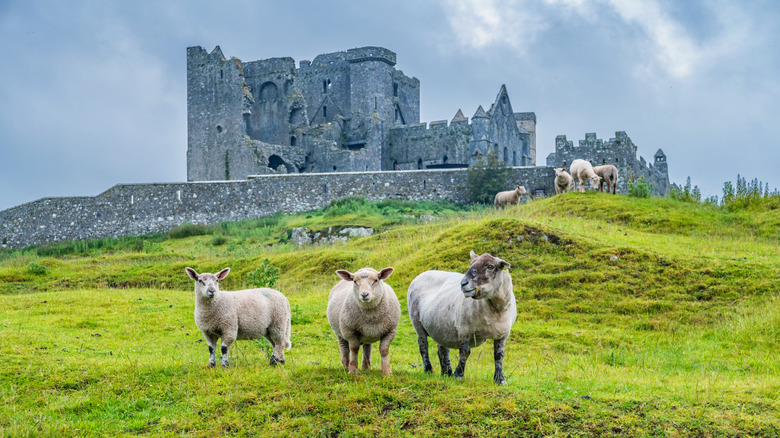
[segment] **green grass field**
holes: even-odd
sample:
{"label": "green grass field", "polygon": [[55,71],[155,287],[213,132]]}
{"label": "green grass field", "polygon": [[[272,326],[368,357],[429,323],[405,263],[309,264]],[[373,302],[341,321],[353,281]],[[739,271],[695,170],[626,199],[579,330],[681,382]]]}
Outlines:
{"label": "green grass field", "polygon": [[[571,193],[502,211],[435,204],[347,200],[322,211],[204,227],[187,226],[169,235],[63,244],[42,248],[0,253],[0,436],[127,436],[326,436],[779,436],[780,430],[780,212],[775,201],[746,211],[661,199],[640,199],[596,193]],[[413,278],[426,269],[466,271],[469,251],[492,253],[510,262],[519,314],[506,348],[505,371],[509,386],[494,386],[491,342],[472,351],[464,380],[440,376],[434,352],[434,375],[423,374],[413,328],[406,313],[406,289]],[[211,273],[229,265],[233,269],[222,285],[224,290],[247,287],[250,273],[266,259],[282,273],[275,287],[287,295],[293,307],[293,344],[284,366],[269,366],[270,345],[265,341],[238,341],[231,350],[231,369],[209,368],[207,347],[193,320],[194,296],[184,266]],[[338,280],[334,270],[366,267],[397,269],[387,281],[397,292],[403,311],[398,334],[390,349],[392,376],[381,377],[377,353],[371,370],[354,376],[341,369],[337,342],[325,318],[328,291]],[[376,234],[337,245],[299,247],[289,244],[290,228],[303,226],[316,230],[332,227],[371,226]]]}

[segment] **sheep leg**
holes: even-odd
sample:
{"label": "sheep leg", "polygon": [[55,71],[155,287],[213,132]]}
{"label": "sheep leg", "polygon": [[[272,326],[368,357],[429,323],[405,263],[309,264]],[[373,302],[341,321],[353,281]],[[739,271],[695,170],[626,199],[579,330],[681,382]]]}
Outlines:
{"label": "sheep leg", "polygon": [[494,360],[495,364],[494,379],[494,383],[501,385],[507,385],[507,382],[504,377],[503,372],[503,367],[504,349],[506,338],[494,340]]}
{"label": "sheep leg", "polygon": [[283,343],[279,342],[272,342],[273,348],[273,352],[270,359],[270,365],[283,364],[285,363],[284,354],[284,348]]}
{"label": "sheep leg", "polygon": [[344,369],[348,369],[349,361],[349,343],[343,338],[339,337],[338,339],[341,359],[342,365]]}
{"label": "sheep leg", "polygon": [[429,356],[428,349],[428,337],[426,333],[421,333],[423,334],[418,334],[418,345],[424,368],[424,372],[432,373],[432,367]]}
{"label": "sheep leg", "polygon": [[363,344],[363,354],[362,369],[367,371],[370,367],[370,363],[371,355],[372,344]]}
{"label": "sheep leg", "polygon": [[450,355],[449,348],[444,346],[440,344],[438,347],[438,355],[440,363],[441,369],[441,374],[443,375],[452,376],[452,370],[450,360]]}
{"label": "sheep leg", "polygon": [[226,340],[223,336],[222,340],[221,351],[221,361],[223,367],[229,367],[229,356],[228,352],[230,347],[234,341],[233,339],[228,339]]}
{"label": "sheep leg", "polygon": [[216,343],[218,338],[207,333],[203,332],[204,337],[208,345],[209,354],[209,358],[208,367],[214,367],[216,363],[216,355],[215,357]]}
{"label": "sheep leg", "polygon": [[470,349],[469,340],[468,339],[460,341],[459,356],[459,362],[453,374],[455,378],[463,378],[464,376],[466,364],[468,358],[470,354]]}
{"label": "sheep leg", "polygon": [[383,375],[387,376],[393,374],[390,367],[389,356],[389,348],[390,344],[393,339],[395,334],[381,338],[379,347],[380,351],[381,359],[381,371]]}
{"label": "sheep leg", "polygon": [[357,340],[353,342],[349,342],[350,358],[348,369],[349,374],[356,374],[358,371],[358,357],[360,349],[360,344]]}

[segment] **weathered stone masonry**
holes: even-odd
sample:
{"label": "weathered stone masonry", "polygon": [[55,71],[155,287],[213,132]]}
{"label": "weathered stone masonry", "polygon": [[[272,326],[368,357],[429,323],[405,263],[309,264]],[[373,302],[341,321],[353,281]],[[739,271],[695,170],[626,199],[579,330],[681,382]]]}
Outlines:
{"label": "weathered stone masonry", "polygon": [[[207,224],[273,215],[277,212],[294,213],[325,207],[333,200],[349,196],[362,196],[372,201],[393,198],[407,200],[444,200],[461,203],[466,202],[466,169],[443,169],[438,170],[335,173],[319,173],[257,176],[246,180],[151,184],[119,184],[94,197],[45,198],[0,212],[0,246],[11,248],[17,248],[60,241],[139,235],[164,231],[186,222]],[[512,167],[511,182],[524,185],[531,191],[542,190],[548,195],[555,192],[553,187],[554,171],[548,167]]]}

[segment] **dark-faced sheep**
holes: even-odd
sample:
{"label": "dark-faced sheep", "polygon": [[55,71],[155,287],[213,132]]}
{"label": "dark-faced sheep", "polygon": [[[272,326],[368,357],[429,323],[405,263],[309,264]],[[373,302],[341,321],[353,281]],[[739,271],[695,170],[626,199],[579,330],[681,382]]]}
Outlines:
{"label": "dark-faced sheep", "polygon": [[209,350],[209,368],[216,364],[215,352],[218,338],[222,339],[221,346],[222,366],[229,367],[228,354],[230,346],[237,340],[257,339],[264,337],[274,346],[269,364],[285,363],[284,350],[291,347],[290,337],[291,333],[291,311],[289,301],[281,292],[268,288],[249,289],[231,292],[219,290],[219,281],[225,278],[231,269],[225,268],[216,274],[208,273],[198,274],[194,269],[187,267],[185,272],[195,283],[195,323],[202,332],[207,342]]}
{"label": "dark-faced sheep", "polygon": [[527,194],[526,189],[522,186],[517,186],[516,189],[508,191],[503,191],[496,194],[494,200],[494,206],[497,210],[505,207],[509,205],[517,205],[519,201],[520,195]]}
{"label": "dark-faced sheep", "polygon": [[459,361],[454,373],[455,377],[462,378],[471,349],[484,343],[488,339],[494,339],[494,383],[507,384],[503,374],[504,347],[517,316],[516,304],[507,262],[489,254],[478,256],[471,251],[471,266],[465,274],[433,270],[424,272],[415,278],[409,286],[407,298],[409,315],[418,337],[418,344],[425,372],[433,372],[428,353],[428,336],[438,344],[438,354],[442,375],[453,375],[448,354],[450,349],[459,349]]}
{"label": "dark-faced sheep", "polygon": [[616,194],[616,188],[618,177],[618,170],[616,166],[612,165],[603,165],[599,166],[593,167],[593,170],[601,179],[599,183],[599,191],[603,191],[605,182],[607,186],[607,193],[612,192],[612,194]]}
{"label": "dark-faced sheep", "polygon": [[372,344],[378,341],[381,358],[381,371],[383,375],[391,375],[389,359],[389,347],[396,334],[400,317],[400,304],[392,288],[383,281],[391,275],[393,268],[386,268],[378,272],[371,268],[362,268],[353,274],[345,270],[337,270],[337,274],[342,280],[334,286],[329,295],[327,310],[328,321],[338,341],[342,365],[351,374],[357,373],[358,356],[361,344],[363,348],[362,370],[370,369],[370,361]]}
{"label": "dark-faced sheep", "polygon": [[577,189],[577,184],[579,183],[579,192],[585,192],[584,183],[586,180],[590,180],[592,187],[597,188],[600,181],[600,176],[596,175],[590,162],[580,159],[575,159],[570,166],[570,173],[573,179],[575,192]]}

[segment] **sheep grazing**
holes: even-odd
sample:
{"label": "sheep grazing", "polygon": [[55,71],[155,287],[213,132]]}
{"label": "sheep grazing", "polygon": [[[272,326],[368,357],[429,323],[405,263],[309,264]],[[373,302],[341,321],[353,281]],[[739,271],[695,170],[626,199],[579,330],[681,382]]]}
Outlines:
{"label": "sheep grazing", "polygon": [[372,344],[379,341],[381,360],[381,371],[383,375],[390,375],[389,347],[396,334],[400,317],[400,304],[392,288],[383,281],[391,275],[393,268],[389,267],[378,272],[371,268],[362,268],[353,274],[345,270],[339,270],[335,272],[342,280],[333,287],[328,297],[327,316],[330,325],[338,340],[342,365],[351,374],[357,373],[358,356],[361,344],[363,347],[362,370],[370,369],[370,361]]}
{"label": "sheep grazing", "polygon": [[572,182],[572,176],[562,168],[554,168],[556,174],[555,183],[556,194],[566,193],[570,190]]}
{"label": "sheep grazing", "polygon": [[408,309],[411,320],[418,337],[418,344],[425,372],[433,372],[428,353],[428,336],[437,342],[442,375],[452,375],[448,349],[459,348],[459,361],[454,373],[455,377],[462,378],[471,349],[482,344],[488,339],[494,339],[494,383],[503,385],[507,383],[503,374],[504,346],[517,315],[516,305],[511,276],[508,271],[510,264],[489,254],[477,255],[471,251],[471,266],[465,274],[432,270],[424,272],[414,279],[408,289]]}
{"label": "sheep grazing", "polygon": [[612,194],[616,194],[616,188],[618,177],[618,170],[616,166],[612,165],[603,165],[599,166],[593,167],[594,172],[601,178],[599,185],[599,191],[603,191],[605,181],[607,186],[607,193],[612,192]]}
{"label": "sheep grazing", "polygon": [[574,188],[575,192],[577,189],[577,185],[579,182],[579,192],[585,192],[584,183],[586,180],[590,180],[591,184],[594,188],[598,187],[601,178],[595,173],[590,162],[580,159],[575,159],[571,164],[570,169],[570,173],[573,179]]}
{"label": "sheep grazing", "polygon": [[522,186],[518,185],[515,190],[507,191],[503,191],[496,194],[494,200],[494,207],[497,209],[503,208],[509,205],[518,205],[520,195],[527,194],[526,189]]}
{"label": "sheep grazing", "polygon": [[289,301],[281,292],[268,288],[249,289],[231,292],[227,291],[220,291],[218,282],[226,277],[231,268],[225,268],[216,274],[208,273],[198,274],[194,269],[187,267],[185,272],[195,283],[196,304],[194,313],[196,325],[202,332],[208,344],[209,352],[209,368],[216,365],[215,352],[218,338],[222,338],[221,349],[222,366],[229,367],[228,350],[235,340],[256,339],[264,336],[272,345],[274,349],[269,364],[285,363],[283,350],[291,348],[290,336],[291,332],[291,311]]}

